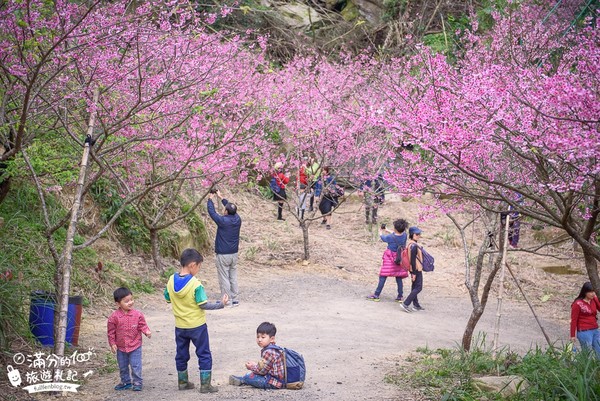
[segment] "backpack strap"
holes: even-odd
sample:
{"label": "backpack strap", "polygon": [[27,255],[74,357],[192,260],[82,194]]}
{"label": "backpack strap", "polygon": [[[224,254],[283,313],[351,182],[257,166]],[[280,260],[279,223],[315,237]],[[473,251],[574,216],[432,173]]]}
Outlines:
{"label": "backpack strap", "polygon": [[273,349],[280,352],[283,360],[284,368],[284,377],[283,384],[285,388],[287,385],[287,362],[286,358],[285,349],[275,344],[270,344],[264,348],[269,349]]}
{"label": "backpack strap", "polygon": [[[422,252],[423,251],[423,247],[417,243],[413,243],[417,248],[416,258],[419,263],[421,263],[421,267],[423,268],[423,260],[420,258],[419,257],[418,251],[420,248]],[[409,257],[410,255],[410,250],[409,252]],[[415,263],[415,267],[416,269],[416,265]]]}
{"label": "backpack strap", "polygon": [[[419,247],[419,246],[416,242],[412,242],[407,244],[408,254],[410,269],[410,273],[413,274],[412,259],[411,261],[412,255],[412,247],[415,246]],[[418,257],[418,249],[416,255],[417,260],[418,260],[422,263]],[[416,261],[415,263],[415,271],[416,269]]]}

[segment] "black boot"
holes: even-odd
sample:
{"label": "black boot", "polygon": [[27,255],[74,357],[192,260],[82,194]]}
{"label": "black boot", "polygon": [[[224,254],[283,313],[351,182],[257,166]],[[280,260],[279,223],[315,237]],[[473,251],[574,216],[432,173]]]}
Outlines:
{"label": "black boot", "polygon": [[278,215],[277,220],[285,220],[282,216],[283,209],[283,205],[282,203],[278,203]]}

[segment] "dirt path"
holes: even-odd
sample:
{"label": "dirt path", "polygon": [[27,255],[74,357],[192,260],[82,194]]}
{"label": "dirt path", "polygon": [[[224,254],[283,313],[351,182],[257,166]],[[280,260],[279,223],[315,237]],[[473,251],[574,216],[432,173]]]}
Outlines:
{"label": "dirt path", "polygon": [[[260,281],[244,277],[244,301],[239,308],[230,308],[209,313],[208,324],[214,361],[214,376],[220,387],[219,395],[201,395],[204,400],[262,400],[276,396],[263,391],[226,385],[228,375],[244,373],[244,361],[257,359],[260,351],[254,341],[256,325],[265,320],[274,322],[278,328],[277,342],[302,352],[305,357],[308,373],[306,387],[301,391],[282,391],[276,394],[277,399],[300,400],[385,400],[412,399],[398,387],[384,383],[384,376],[395,364],[395,357],[419,347],[452,347],[460,339],[468,314],[468,305],[463,299],[447,297],[433,298],[426,290],[422,301],[428,310],[407,315],[389,298],[377,304],[362,299],[367,288],[347,281],[322,276],[287,272],[283,278],[280,270],[266,271]],[[168,306],[157,296],[141,299],[139,307],[145,312],[154,337],[144,342],[144,371],[145,387],[142,393],[117,393],[111,389],[118,379],[118,372],[103,376],[87,383],[79,395],[88,400],[171,400],[176,396],[180,400],[197,400],[199,396],[197,392],[177,392],[174,359],[173,319]],[[503,344],[510,344],[512,348],[525,349],[542,339],[533,319],[521,306],[507,304],[511,314],[503,321],[501,337]],[[490,332],[493,324],[493,313],[488,313],[479,328]],[[558,335],[562,328],[551,323],[549,328],[552,335]],[[192,357],[190,371],[195,370],[196,363]]]}
{"label": "dirt path", "polygon": [[[411,390],[385,383],[385,375],[394,369],[403,356],[419,347],[452,347],[459,343],[471,308],[461,283],[460,258],[446,256],[461,253],[443,242],[443,237],[430,234],[425,241],[437,257],[436,272],[425,276],[424,290],[420,298],[425,311],[409,314],[402,312],[393,300],[395,283],[388,281],[380,303],[368,302],[363,298],[375,288],[380,255],[384,248],[381,243],[374,242],[370,233],[365,231],[359,204],[348,204],[334,222],[333,231],[314,226],[311,233],[312,263],[306,267],[293,261],[301,251],[300,232],[292,221],[274,223],[272,205],[239,202],[239,209],[245,219],[240,267],[241,303],[240,307],[208,312],[208,325],[213,355],[214,380],[221,390],[215,395],[199,394],[195,391],[180,392],[176,390],[174,322],[169,306],[163,302],[161,295],[138,296],[136,307],[143,311],[154,334],[151,340],[144,339],[144,389],[141,393],[115,392],[112,388],[118,380],[118,372],[94,376],[74,397],[78,400],[218,400],[256,400],[273,399],[298,400],[414,400]],[[301,351],[307,362],[307,380],[304,390],[297,391],[266,392],[250,388],[229,386],[226,381],[230,374],[243,374],[245,360],[256,360],[260,351],[254,340],[256,326],[263,321],[272,321],[278,328],[277,343]],[[543,345],[543,338],[531,314],[523,303],[507,300],[504,305],[505,315],[502,319],[501,343],[517,350],[527,350],[533,343]],[[87,316],[82,337],[82,344],[105,350],[105,316]],[[542,308],[542,319],[553,340],[566,339],[567,331],[563,321],[557,322],[550,308]],[[219,294],[213,260],[209,255],[200,274],[211,300]],[[410,208],[392,199],[382,211],[384,220],[390,221],[397,214],[417,220]],[[478,331],[492,332],[495,309],[494,299],[478,327]],[[426,234],[434,232],[435,222],[423,225]],[[197,372],[195,358],[191,357],[190,372]],[[193,381],[198,384],[199,378],[194,374]]]}

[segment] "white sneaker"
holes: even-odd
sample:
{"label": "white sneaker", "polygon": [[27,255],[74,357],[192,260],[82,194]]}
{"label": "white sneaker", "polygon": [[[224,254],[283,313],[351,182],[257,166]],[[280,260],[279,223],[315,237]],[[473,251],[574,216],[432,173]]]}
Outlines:
{"label": "white sneaker", "polygon": [[408,308],[404,303],[400,303],[400,307],[404,312],[408,313],[412,313],[412,309]]}

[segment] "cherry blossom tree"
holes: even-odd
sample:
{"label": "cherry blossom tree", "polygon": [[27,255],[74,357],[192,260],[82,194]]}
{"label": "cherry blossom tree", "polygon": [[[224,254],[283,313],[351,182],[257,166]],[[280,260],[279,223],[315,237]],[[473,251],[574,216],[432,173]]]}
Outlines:
{"label": "cherry blossom tree", "polygon": [[[600,288],[597,265],[600,253],[595,236],[599,228],[600,184],[598,179],[600,150],[598,138],[600,115],[598,68],[600,57],[598,30],[590,24],[575,30],[572,23],[577,14],[567,7],[553,14],[549,3],[533,4],[525,3],[493,14],[495,21],[493,29],[483,34],[465,33],[462,56],[454,63],[423,48],[410,60],[396,60],[382,68],[380,87],[389,90],[381,105],[387,110],[381,124],[395,134],[396,145],[411,143],[417,151],[401,151],[396,161],[398,168],[390,170],[388,177],[403,192],[420,193],[425,190],[439,194],[450,195],[495,212],[504,211],[511,207],[526,217],[547,225],[563,229],[582,249],[588,275],[595,288]],[[480,312],[475,307],[469,326],[476,324]],[[411,174],[397,174],[401,166]]]}
{"label": "cherry blossom tree", "polygon": [[[295,175],[308,158],[322,167],[330,167],[338,185],[347,187],[347,196],[361,187],[362,182],[376,177],[387,158],[380,151],[390,143],[391,137],[369,123],[363,110],[371,108],[371,99],[369,58],[345,58],[336,63],[316,56],[296,59],[276,74],[268,91],[270,99],[277,100],[276,109],[269,117],[281,130],[281,147],[286,150],[277,160],[283,162]],[[310,255],[308,230],[311,222],[320,218],[316,210],[306,214],[293,213],[303,231],[304,259],[308,260]],[[296,194],[288,197],[287,205],[291,211],[298,210],[303,197],[296,187]],[[334,211],[347,199],[342,196]]]}
{"label": "cherry blossom tree", "polygon": [[[3,87],[2,140],[7,151],[2,154],[3,161],[13,159],[27,167],[36,184],[45,218],[45,235],[56,266],[55,284],[60,304],[55,326],[55,352],[61,356],[64,351],[72,252],[90,245],[102,235],[128,205],[142,202],[157,193],[176,195],[172,188],[181,188],[187,179],[197,181],[199,187],[208,187],[216,180],[245,180],[244,162],[269,149],[260,140],[260,104],[249,96],[251,85],[261,82],[251,78],[262,69],[262,55],[244,50],[241,38],[210,34],[203,31],[192,8],[182,3],[168,5],[150,1],[127,10],[124,3],[15,1],[6,3],[1,11],[0,54]],[[29,145],[46,140],[45,146],[60,145],[71,152],[73,170],[77,169],[76,149],[84,148],[72,207],[62,216],[50,216],[46,204],[47,188],[63,185],[58,171],[40,171],[41,167],[32,162],[36,149]],[[83,197],[101,176],[114,182],[123,198],[121,205],[105,226],[80,245],[74,245]],[[58,243],[54,235],[62,226],[68,226],[65,243]],[[161,206],[153,221],[159,225]]]}

